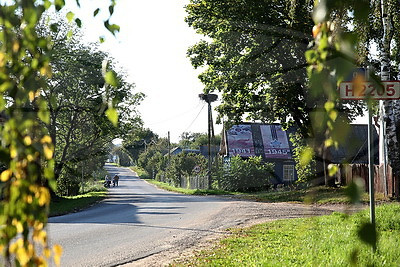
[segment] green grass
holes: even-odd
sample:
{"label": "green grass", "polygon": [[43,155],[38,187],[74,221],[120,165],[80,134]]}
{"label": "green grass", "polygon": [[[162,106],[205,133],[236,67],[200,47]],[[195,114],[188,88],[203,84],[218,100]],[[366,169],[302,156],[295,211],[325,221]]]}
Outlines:
{"label": "green grass", "polygon": [[138,176],[139,177],[142,179],[149,179],[150,177],[148,173],[143,169],[137,166],[133,166],[129,168],[134,171]]}
{"label": "green grass", "polygon": [[[251,199],[259,201],[270,202],[302,202],[320,204],[345,204],[349,203],[349,199],[345,192],[346,187],[336,188],[331,188],[323,186],[320,186],[311,188],[296,190],[288,190],[260,192],[251,194],[243,194],[242,197]],[[383,194],[379,193],[375,193],[375,198],[377,202],[384,202],[390,200],[387,198],[385,198]],[[369,197],[368,193],[363,193],[361,198],[361,202],[368,203],[369,201]]]}
{"label": "green grass", "polygon": [[[295,190],[280,190],[276,191],[274,190],[262,192],[251,193],[233,192],[214,189],[210,190],[196,189],[186,189],[172,186],[166,183],[157,181],[153,179],[147,179],[145,180],[161,188],[167,190],[190,195],[229,195],[236,198],[252,200],[263,202],[284,202],[303,203],[326,204],[349,204],[349,199],[345,193],[346,187],[338,188],[329,188],[324,186],[320,186],[307,189]],[[377,203],[386,202],[390,200],[382,195],[384,194],[375,193],[375,199]],[[362,203],[369,203],[369,197],[368,193],[363,193],[361,200]]]}
{"label": "green grass", "polygon": [[371,247],[360,241],[357,235],[358,229],[362,223],[368,221],[368,212],[364,211],[350,216],[340,213],[335,213],[329,216],[284,220],[280,220],[254,226],[250,228],[230,230],[232,235],[217,244],[211,249],[196,252],[195,257],[176,262],[173,266],[399,266],[400,258],[400,204],[385,204],[376,208],[376,219],[379,238],[377,251],[373,254]]}
{"label": "green grass", "polygon": [[73,212],[79,211],[89,207],[98,202],[106,197],[108,191],[102,190],[104,191],[93,192],[71,197],[60,197],[53,201],[51,201],[50,208],[50,212],[49,216],[55,216],[67,214]]}
{"label": "green grass", "polygon": [[153,179],[146,179],[146,181],[153,184],[162,189],[163,189],[184,194],[193,195],[231,195],[236,194],[236,193],[213,189],[208,190],[204,189],[188,189],[176,187],[170,185],[166,183],[157,181]]}

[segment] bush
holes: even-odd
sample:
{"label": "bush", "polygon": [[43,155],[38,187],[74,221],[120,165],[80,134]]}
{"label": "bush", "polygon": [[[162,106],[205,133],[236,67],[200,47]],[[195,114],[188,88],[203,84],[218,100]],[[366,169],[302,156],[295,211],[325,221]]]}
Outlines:
{"label": "bush", "polygon": [[[316,162],[312,151],[306,144],[300,134],[296,133],[297,134],[290,134],[290,140],[293,145],[293,158],[296,162],[296,166],[295,166],[298,178],[296,182],[298,184],[307,184],[311,181],[315,179],[316,167]],[[306,161],[303,159],[307,153],[311,157],[310,161]]]}
{"label": "bush", "polygon": [[133,167],[129,167],[136,173],[136,175],[142,179],[149,179],[151,178],[149,174],[148,174],[146,170],[138,166],[131,166]]}
{"label": "bush", "polygon": [[222,168],[222,172],[219,176],[218,185],[219,189],[230,191],[236,191],[247,192],[263,190],[270,188],[270,178],[272,177],[273,169],[273,164],[269,163],[264,163],[261,157],[252,157],[248,159],[243,159],[239,156],[235,156],[230,159],[230,163],[226,163]]}
{"label": "bush", "polygon": [[83,194],[91,192],[101,192],[106,191],[103,184],[103,180],[98,180],[90,179],[92,180],[87,180],[84,184],[83,188],[80,189],[80,193]]}
{"label": "bush", "polygon": [[[170,163],[163,174],[158,177],[163,177],[164,181],[168,183],[173,186],[180,186],[181,181],[182,177],[188,177],[196,175],[203,176],[201,175],[206,175],[207,169],[207,161],[204,156],[192,153],[180,153],[180,154],[172,156]],[[200,167],[200,172],[195,174],[194,170],[195,165]]]}
{"label": "bush", "polygon": [[66,175],[61,175],[57,181],[57,194],[61,196],[73,196],[78,195],[80,187],[80,182],[78,179],[71,175],[65,174]]}
{"label": "bush", "polygon": [[168,159],[159,151],[147,150],[149,151],[140,154],[138,161],[138,166],[142,168],[148,173],[151,178],[154,178],[160,170],[165,170]]}
{"label": "bush", "polygon": [[92,172],[92,175],[91,175],[94,180],[99,180],[104,181],[105,174],[106,175],[109,173],[103,168],[101,168]]}

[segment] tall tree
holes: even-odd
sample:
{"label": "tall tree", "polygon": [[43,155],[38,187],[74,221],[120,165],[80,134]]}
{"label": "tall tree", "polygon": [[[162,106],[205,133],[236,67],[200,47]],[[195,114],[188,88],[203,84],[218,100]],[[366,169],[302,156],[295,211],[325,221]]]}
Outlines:
{"label": "tall tree", "polygon": [[[55,147],[55,166],[54,173],[56,179],[65,172],[74,173],[78,167],[78,163],[88,159],[94,160],[98,158],[104,159],[104,155],[108,153],[109,144],[113,139],[124,136],[126,132],[141,123],[139,115],[134,111],[143,98],[143,94],[134,92],[134,85],[126,82],[123,75],[117,76],[116,86],[105,87],[105,83],[102,73],[104,62],[112,62],[107,54],[96,49],[96,45],[83,44],[80,40],[81,34],[79,29],[75,26],[62,20],[58,20],[51,24],[52,30],[44,24],[38,29],[41,35],[51,37],[53,48],[50,57],[50,64],[52,68],[52,75],[48,80],[48,86],[43,92],[44,96],[47,101],[50,115],[50,123],[46,125]],[[113,106],[120,111],[119,122],[117,128],[106,118],[105,112],[108,105],[107,101],[113,101]],[[108,68],[112,70],[113,66],[108,63]]]}
{"label": "tall tree", "polygon": [[[180,137],[181,138],[178,144],[179,145],[183,148],[199,149],[200,146],[203,146],[208,145],[208,134],[204,133],[183,132]],[[217,135],[212,138],[212,143],[211,145],[215,146],[219,146],[221,142],[221,135]]]}
{"label": "tall tree", "polygon": [[[285,1],[281,0],[267,1],[257,1],[251,0],[239,1],[193,0],[186,7],[188,14],[186,21],[191,26],[209,39],[201,41],[188,50],[188,54],[194,67],[207,67],[199,77],[204,84],[206,92],[217,91],[222,93],[222,103],[216,110],[229,121],[241,121],[245,115],[250,120],[274,121],[279,120],[283,123],[294,123],[300,130],[303,136],[308,136],[311,126],[309,114],[323,103],[321,96],[312,95],[308,89],[305,54],[312,39],[311,35],[313,24],[311,13],[313,6],[313,1]],[[348,117],[353,118],[362,111],[358,105],[354,113],[347,113]],[[341,106],[343,111],[349,110],[349,106]]]}
{"label": "tall tree", "polygon": [[[400,2],[392,0],[387,1],[373,0],[351,1],[324,1],[319,2],[314,13],[315,27],[315,50],[308,53],[311,66],[309,74],[312,79],[320,81],[332,81],[330,85],[321,87],[325,91],[334,96],[337,84],[348,76],[350,70],[348,62],[353,60],[358,66],[371,67],[372,73],[369,79],[379,80],[379,76],[384,80],[396,80],[399,72],[400,52],[400,38],[398,34],[400,27],[400,14],[396,11]],[[388,158],[395,177],[400,177],[400,146],[399,142],[400,130],[400,111],[397,99],[380,101],[380,113],[384,115],[380,119],[380,139],[386,136],[388,140]],[[377,103],[372,101],[365,101],[373,110]],[[336,103],[337,99],[331,97],[329,106]],[[329,62],[332,57],[342,59]],[[332,134],[339,131],[332,129]]]}
{"label": "tall tree", "polygon": [[[313,43],[312,32],[314,24],[311,16],[314,1],[304,0],[280,0],[264,1],[248,0],[242,1],[193,0],[185,7],[188,14],[186,20],[189,25],[208,38],[196,44],[187,51],[194,67],[207,67],[199,77],[205,86],[205,92],[218,91],[222,93],[222,103],[218,108],[219,118],[223,117],[226,122],[239,122],[243,119],[270,122],[280,121],[284,126],[295,125],[303,138],[308,139],[313,146],[318,159],[317,169],[320,176],[324,176],[326,152],[324,148],[324,142],[329,125],[324,122],[330,119],[325,114],[325,104],[331,96],[313,88],[310,83],[321,86],[324,81],[318,80],[309,80],[307,73],[307,63],[305,53]],[[337,103],[340,115],[337,121],[344,122],[353,119],[362,114],[364,106],[360,103]],[[345,130],[335,136],[343,138]]]}
{"label": "tall tree", "polygon": [[146,150],[149,145],[153,144],[159,140],[159,136],[151,130],[148,128],[138,127],[127,132],[127,134],[124,139],[122,145],[126,151],[128,151],[130,155],[134,161],[137,161],[140,153]]}

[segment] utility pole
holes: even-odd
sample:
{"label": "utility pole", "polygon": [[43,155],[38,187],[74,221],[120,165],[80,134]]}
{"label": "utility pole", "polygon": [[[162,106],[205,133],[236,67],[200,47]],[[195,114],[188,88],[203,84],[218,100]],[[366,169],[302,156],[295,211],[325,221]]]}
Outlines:
{"label": "utility pole", "polygon": [[368,148],[369,174],[369,185],[370,207],[370,220],[371,224],[375,226],[375,210],[374,181],[374,154],[373,135],[372,126],[373,128],[372,119],[372,114],[371,107],[368,107],[368,144],[369,150]]}
{"label": "utility pole", "polygon": [[216,94],[199,94],[200,99],[204,100],[208,105],[208,187],[211,188],[212,180],[212,167],[211,146],[211,140],[213,136],[214,138],[214,133],[212,117],[212,113],[211,102],[217,101],[218,97]]}
{"label": "utility pole", "polygon": [[171,156],[170,149],[171,151],[170,146],[170,131],[168,131],[168,165],[170,165],[170,160]]}
{"label": "utility pole", "polygon": [[84,193],[84,182],[83,167],[83,160],[81,163],[82,167],[81,165],[81,173],[82,175],[81,174],[82,186],[82,193]]}

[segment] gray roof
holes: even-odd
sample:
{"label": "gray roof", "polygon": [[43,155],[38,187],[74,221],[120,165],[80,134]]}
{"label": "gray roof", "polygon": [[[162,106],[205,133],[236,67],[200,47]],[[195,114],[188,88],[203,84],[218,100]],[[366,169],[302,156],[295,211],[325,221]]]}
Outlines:
{"label": "gray roof", "polygon": [[[349,132],[346,134],[346,138],[343,143],[339,145],[338,149],[333,147],[329,149],[333,163],[368,163],[368,125],[358,124],[351,124],[349,128]],[[377,164],[379,155],[378,151],[379,139],[375,128],[373,126],[374,160]]]}

